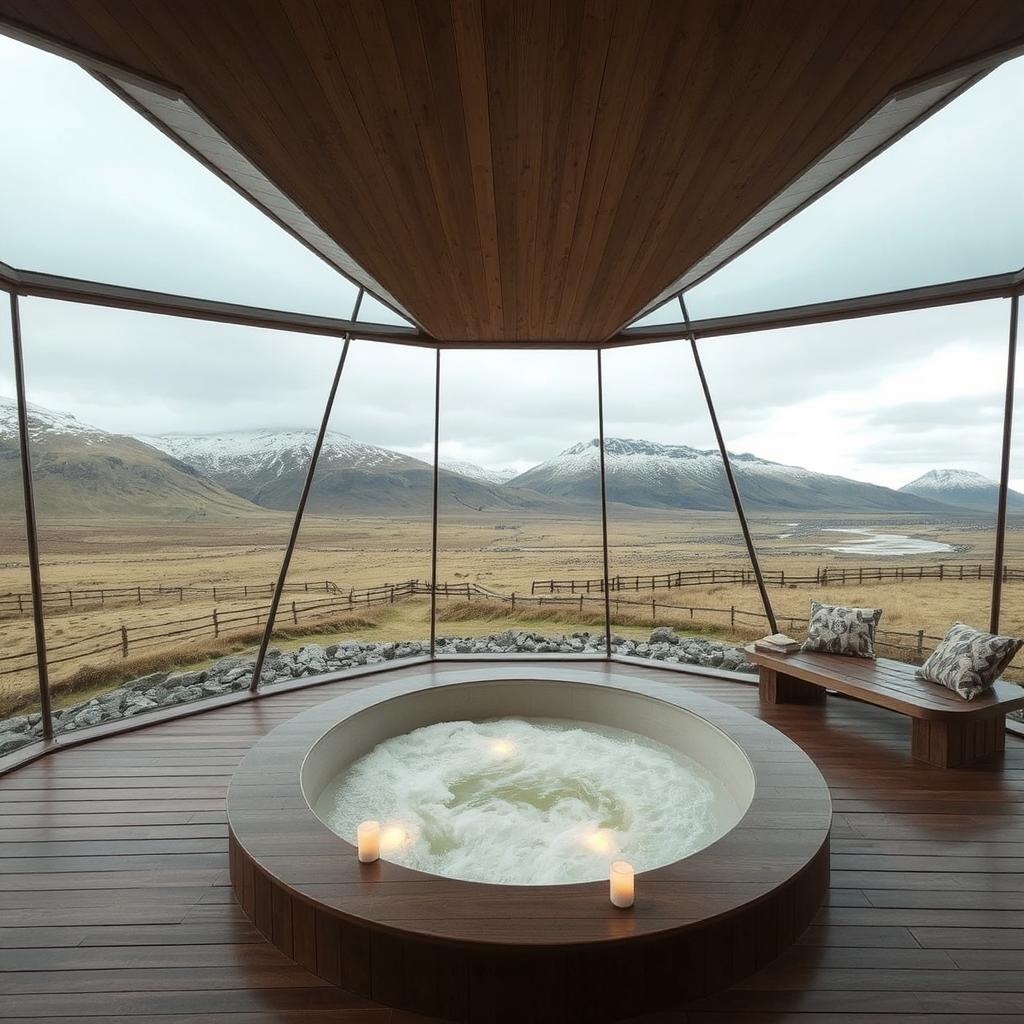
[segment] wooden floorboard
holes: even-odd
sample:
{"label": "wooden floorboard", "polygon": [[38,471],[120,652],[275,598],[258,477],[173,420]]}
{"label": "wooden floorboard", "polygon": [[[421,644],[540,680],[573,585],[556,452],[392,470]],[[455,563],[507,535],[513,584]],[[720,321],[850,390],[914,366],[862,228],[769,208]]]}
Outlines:
{"label": "wooden floorboard", "polygon": [[[233,767],[260,736],[301,710],[362,684],[349,682],[292,692],[105,739],[43,759],[0,779],[0,1019],[6,1024],[89,1021],[93,1024],[299,1024],[425,1024],[424,1019],[378,1006],[318,981],[265,942],[236,906],[228,882],[224,797]],[[807,750],[828,780],[835,804],[831,892],[811,928],[771,965],[733,989],[676,1012],[643,1019],[642,1024],[926,1024],[1003,1023],[1024,1021],[1024,741],[1008,735],[1005,757],[990,764],[957,770],[934,769],[911,760],[909,720],[853,701],[829,696],[826,706],[759,706],[756,687],[679,674],[678,683],[761,716]],[[434,668],[438,674],[466,669],[462,665]]]}

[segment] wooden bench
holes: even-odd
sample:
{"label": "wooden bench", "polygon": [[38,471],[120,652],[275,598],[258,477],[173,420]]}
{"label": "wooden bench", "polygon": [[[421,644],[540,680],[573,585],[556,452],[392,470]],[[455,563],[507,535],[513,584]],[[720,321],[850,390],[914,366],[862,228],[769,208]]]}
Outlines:
{"label": "wooden bench", "polygon": [[1004,750],[1006,713],[1024,708],[1024,687],[1001,681],[989,692],[968,702],[940,685],[915,679],[915,666],[886,659],[875,660],[807,652],[784,656],[763,653],[747,647],[748,659],[759,667],[759,694],[762,701],[773,704],[823,704],[828,689],[912,718],[912,757],[936,767],[961,767],[998,754]]}

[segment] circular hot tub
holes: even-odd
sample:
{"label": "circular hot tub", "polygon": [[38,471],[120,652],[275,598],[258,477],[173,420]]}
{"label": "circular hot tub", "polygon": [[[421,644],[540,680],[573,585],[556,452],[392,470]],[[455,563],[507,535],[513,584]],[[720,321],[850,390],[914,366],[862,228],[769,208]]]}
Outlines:
{"label": "circular hot tub", "polygon": [[[685,1002],[735,982],[774,958],[806,928],[827,889],[831,806],[826,784],[809,758],[782,734],[741,711],[697,694],[670,680],[655,682],[604,669],[513,669],[506,666],[388,681],[318,705],[272,731],[245,756],[228,792],[232,884],[243,908],[269,940],[323,979],[385,1004],[447,1019],[604,1021]],[[520,792],[506,804],[473,796],[491,814],[478,845],[493,870],[473,864],[473,841],[456,856],[434,861],[422,854],[437,838],[421,831],[437,814],[408,810],[400,833],[425,848],[409,850],[404,841],[373,864],[359,864],[353,843],[329,813],[350,772],[364,784],[354,792],[364,800],[392,742],[412,747],[422,766],[435,760],[421,739],[439,731],[472,751],[480,738],[479,759],[518,757],[517,778],[544,761],[552,737],[582,750],[569,771],[577,788],[603,808],[599,794],[663,776],[670,784],[638,806],[662,829],[699,821],[698,835],[651,844],[635,807],[626,825],[580,836],[590,849],[575,858],[556,853],[538,877],[524,861],[545,862],[544,844],[493,856],[521,839],[515,820],[496,839],[504,810],[524,800]],[[605,843],[624,845],[606,853],[637,860],[636,903],[627,910],[609,904]],[[587,779],[585,766],[608,753],[599,743],[644,738],[621,758],[641,765],[636,783],[624,772]],[[552,825],[551,843],[576,841],[573,821]],[[696,773],[698,788],[691,791],[671,773],[676,761]],[[718,793],[705,816],[686,816],[704,790]],[[506,786],[496,765],[484,765],[496,792]],[[570,862],[568,878],[589,877],[591,881],[561,880],[559,861]],[[386,786],[374,800],[387,801]]]}

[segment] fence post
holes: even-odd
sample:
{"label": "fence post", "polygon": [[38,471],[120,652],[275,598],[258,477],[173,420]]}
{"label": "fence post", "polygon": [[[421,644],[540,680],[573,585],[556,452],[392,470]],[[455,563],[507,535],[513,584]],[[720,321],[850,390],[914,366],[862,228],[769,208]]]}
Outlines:
{"label": "fence post", "polygon": [[940,562],[939,567],[939,579],[942,580],[944,579],[944,564]]}
{"label": "fence post", "polygon": [[514,610],[515,608],[516,597],[515,592],[512,592],[511,597],[511,609]]}
{"label": "fence post", "polygon": [[735,616],[736,610],[734,605],[730,607],[730,624],[733,628],[735,625]]}
{"label": "fence post", "polygon": [[18,606],[18,611],[19,615],[23,613],[23,601],[22,594],[19,593],[17,596]]}
{"label": "fence post", "polygon": [[584,596],[581,592],[579,600],[579,609],[581,616],[583,612]]}
{"label": "fence post", "polygon": [[179,591],[179,603],[183,601],[183,588],[179,587],[178,589]]}
{"label": "fence post", "polygon": [[121,629],[122,657],[126,659],[128,656],[129,643],[128,645],[128,635],[126,627],[122,624]]}
{"label": "fence post", "polygon": [[920,629],[917,634],[917,656],[919,660],[923,655],[923,646],[924,630]]}
{"label": "fence post", "polygon": [[69,608],[74,608],[73,599],[73,595],[71,590],[68,591]]}
{"label": "fence post", "polygon": [[217,638],[219,635],[219,626],[218,613],[216,608],[214,608],[212,613],[212,617],[214,633],[214,637]]}
{"label": "fence post", "polygon": [[298,625],[296,602],[294,600],[291,605],[293,624]]}
{"label": "fence post", "polygon": [[652,607],[652,625],[656,625],[656,600],[652,597],[651,605]]}

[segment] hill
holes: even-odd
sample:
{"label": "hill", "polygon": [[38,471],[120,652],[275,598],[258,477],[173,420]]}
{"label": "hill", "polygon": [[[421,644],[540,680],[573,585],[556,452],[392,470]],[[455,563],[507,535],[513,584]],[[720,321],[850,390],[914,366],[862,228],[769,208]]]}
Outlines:
{"label": "hill", "polygon": [[[69,415],[32,405],[29,410],[29,433],[36,507],[40,519],[54,516],[78,518],[106,515],[187,519],[210,516],[237,517],[259,512],[252,504],[198,474],[193,468],[133,437],[110,433],[82,422]],[[22,508],[21,474],[17,436],[17,409],[14,400],[0,395],[0,495],[5,509]]]}
{"label": "hill", "polygon": [[[314,430],[256,430],[202,435],[170,434],[143,438],[149,444],[164,451],[230,491],[266,508],[293,510],[297,504],[316,434]],[[325,514],[429,514],[432,506],[433,472],[432,464],[389,449],[359,441],[341,432],[327,431],[307,507],[310,512]],[[439,477],[439,505],[444,509],[500,510],[547,509],[559,505],[552,499],[514,487],[507,487],[443,468]]]}
{"label": "hill", "polygon": [[[900,491],[958,507],[995,514],[998,506],[999,483],[976,472],[956,469],[933,469],[902,487]],[[1007,496],[1007,508],[1013,511],[1024,511],[1024,494],[1010,489]]]}
{"label": "hill", "polygon": [[[732,501],[719,451],[611,437],[605,441],[606,480],[608,501],[647,508],[687,508],[705,511],[731,511]],[[809,511],[892,512],[950,511],[948,507],[924,497],[864,482],[772,462],[750,454],[729,454],[744,506],[752,510],[799,512]],[[599,500],[599,441],[595,439],[577,444],[514,479],[511,484],[568,500]]]}

